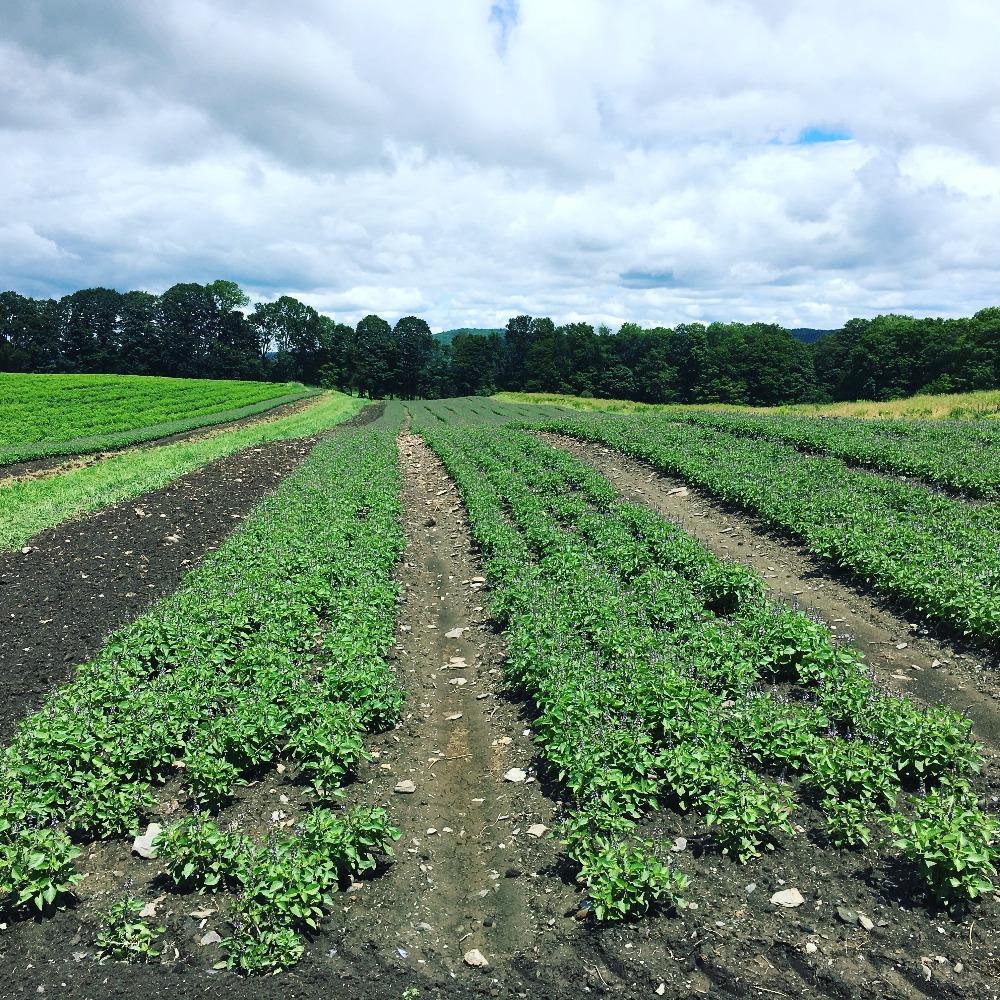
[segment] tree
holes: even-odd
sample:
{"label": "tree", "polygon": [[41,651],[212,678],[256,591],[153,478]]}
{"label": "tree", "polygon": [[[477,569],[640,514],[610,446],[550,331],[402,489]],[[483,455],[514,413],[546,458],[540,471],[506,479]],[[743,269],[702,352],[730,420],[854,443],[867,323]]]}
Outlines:
{"label": "tree", "polygon": [[353,359],[352,363],[354,383],[360,394],[375,398],[382,398],[394,389],[396,364],[395,343],[391,326],[377,315],[371,314],[359,321],[355,333]]}
{"label": "tree", "polygon": [[406,316],[397,321],[393,331],[396,347],[396,363],[395,376],[398,387],[398,394],[404,398],[411,399],[418,394],[421,372],[431,355],[433,344],[433,338],[429,325],[423,320],[414,316]]}

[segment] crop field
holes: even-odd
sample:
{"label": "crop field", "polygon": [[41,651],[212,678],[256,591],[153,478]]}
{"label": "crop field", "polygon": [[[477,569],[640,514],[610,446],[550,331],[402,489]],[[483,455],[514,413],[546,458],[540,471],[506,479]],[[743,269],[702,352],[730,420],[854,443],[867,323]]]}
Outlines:
{"label": "crop field", "polygon": [[[158,492],[117,500],[0,556],[0,622],[10,620],[10,652],[0,657],[0,866],[0,996],[96,996],[112,976],[117,996],[362,998],[651,996],[996,997],[1000,963],[997,908],[1000,577],[997,440],[988,421],[862,421],[696,410],[585,413],[557,405],[473,398],[379,403],[292,425],[282,447],[303,453],[277,467],[258,438]],[[217,509],[230,479],[234,508]]]}
{"label": "crop field", "polygon": [[0,466],[56,455],[80,454],[132,445],[203,427],[247,417],[315,394],[298,383],[270,383],[136,376],[94,375],[41,375],[0,373]]}

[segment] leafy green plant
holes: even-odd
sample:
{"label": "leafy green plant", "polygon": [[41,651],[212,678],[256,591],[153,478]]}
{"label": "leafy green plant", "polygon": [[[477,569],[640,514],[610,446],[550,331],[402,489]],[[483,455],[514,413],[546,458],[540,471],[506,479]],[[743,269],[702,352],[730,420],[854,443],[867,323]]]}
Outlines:
{"label": "leafy green plant", "polygon": [[114,903],[103,919],[96,941],[99,958],[107,958],[134,963],[147,962],[158,956],[160,952],[155,946],[156,939],[165,932],[165,926],[151,926],[140,914],[145,905],[142,900],[129,896]]}
{"label": "leafy green plant", "polygon": [[281,923],[260,922],[245,914],[236,917],[233,933],[221,942],[227,953],[227,966],[249,975],[266,975],[282,971],[297,964],[304,952],[304,943],[295,930]]}
{"label": "leafy green plant", "polygon": [[196,815],[181,820],[162,831],[153,843],[158,856],[164,866],[165,874],[178,886],[184,888],[196,888],[200,891],[215,891],[234,884],[242,879],[241,873],[250,847],[245,837],[237,832],[221,830],[215,822]]}
{"label": "leafy green plant", "polygon": [[14,830],[0,838],[0,912],[30,905],[40,912],[55,905],[83,878],[74,868],[73,861],[81,852],[60,829],[49,828],[25,828]]}
{"label": "leafy green plant", "polygon": [[743,863],[760,854],[762,849],[774,850],[775,836],[781,832],[792,834],[793,830],[790,820],[793,804],[791,791],[788,787],[766,782],[751,773],[735,774],[730,773],[724,782],[705,796],[706,824],[712,829],[723,853],[731,856]]}
{"label": "leafy green plant", "polygon": [[682,903],[682,894],[688,886],[687,877],[671,868],[656,856],[650,843],[631,844],[599,835],[592,839],[585,854],[581,858],[578,880],[586,886],[595,918],[599,921],[612,922],[641,915],[656,907],[674,908]]}
{"label": "leafy green plant", "polygon": [[872,820],[880,818],[877,804],[870,799],[846,800],[835,798],[827,798],[820,804],[824,815],[826,832],[830,842],[836,847],[857,848],[867,847],[872,843],[873,833],[870,824]]}
{"label": "leafy green plant", "polygon": [[892,825],[896,838],[893,845],[915,864],[917,875],[933,899],[955,911],[984,894],[994,890],[992,877],[996,875],[997,845],[1000,838],[1000,824],[979,809],[969,791],[958,786],[935,789],[922,798],[913,801],[913,816],[894,816]]}

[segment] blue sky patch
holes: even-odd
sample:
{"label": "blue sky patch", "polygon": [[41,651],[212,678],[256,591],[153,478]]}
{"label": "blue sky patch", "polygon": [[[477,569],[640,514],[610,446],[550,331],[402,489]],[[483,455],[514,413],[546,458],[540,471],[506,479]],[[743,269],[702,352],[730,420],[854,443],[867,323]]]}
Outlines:
{"label": "blue sky patch", "polygon": [[510,33],[518,22],[519,10],[519,0],[499,0],[490,6],[489,22],[498,25],[500,32],[499,46],[501,53],[505,52]]}
{"label": "blue sky patch", "polygon": [[812,144],[834,142],[852,139],[851,133],[845,129],[820,126],[808,126],[800,131],[794,144]]}

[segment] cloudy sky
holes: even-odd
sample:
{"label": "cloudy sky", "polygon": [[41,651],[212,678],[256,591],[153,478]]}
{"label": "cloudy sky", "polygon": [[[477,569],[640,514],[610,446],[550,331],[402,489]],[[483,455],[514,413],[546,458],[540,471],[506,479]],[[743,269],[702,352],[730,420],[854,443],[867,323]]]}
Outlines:
{"label": "cloudy sky", "polygon": [[1000,9],[995,0],[450,0],[31,0],[6,0],[0,35],[0,287],[43,296],[94,285],[160,290],[177,281],[231,277],[260,299],[288,292],[349,323],[368,312],[423,315],[434,327],[498,325],[518,311],[599,322],[673,323],[695,319],[756,319],[825,328],[881,311],[961,315],[1000,301]]}

